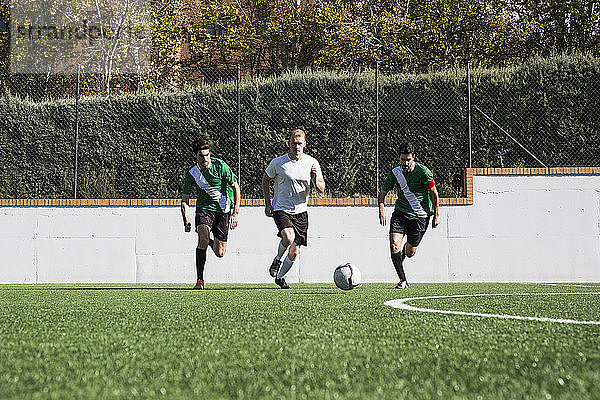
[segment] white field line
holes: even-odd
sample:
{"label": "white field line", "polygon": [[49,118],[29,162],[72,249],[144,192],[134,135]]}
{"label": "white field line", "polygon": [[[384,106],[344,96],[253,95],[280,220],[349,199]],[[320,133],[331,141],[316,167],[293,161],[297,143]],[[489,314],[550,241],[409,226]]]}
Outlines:
{"label": "white field line", "polygon": [[573,284],[569,283],[565,284],[561,283],[542,283],[540,284],[552,286],[570,287],[578,287],[593,288],[600,289],[600,285],[593,285],[577,284]]}
{"label": "white field line", "polygon": [[570,319],[564,319],[546,318],[523,316],[500,314],[472,313],[459,311],[443,310],[416,307],[406,304],[407,301],[452,298],[476,297],[495,296],[526,296],[541,295],[545,296],[552,295],[599,295],[600,292],[572,292],[568,293],[511,293],[489,294],[456,295],[442,296],[413,297],[411,298],[398,299],[387,301],[383,304],[392,307],[406,310],[433,313],[474,316],[506,319],[510,319],[534,321],[551,322],[571,324],[600,325],[600,321],[585,321]]}

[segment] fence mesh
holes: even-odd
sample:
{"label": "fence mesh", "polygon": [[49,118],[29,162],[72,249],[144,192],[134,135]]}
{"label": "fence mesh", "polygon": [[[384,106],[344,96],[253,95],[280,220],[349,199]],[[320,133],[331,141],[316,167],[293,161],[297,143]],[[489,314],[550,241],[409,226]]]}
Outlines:
{"label": "fence mesh", "polygon": [[[4,102],[16,97],[30,100],[23,103],[29,117],[47,120],[46,128],[36,132],[24,132],[16,127],[24,121],[7,120],[0,130],[0,147],[6,149],[9,142],[16,143],[32,162],[26,167],[11,168],[19,154],[2,152],[1,198],[176,198],[180,196],[183,174],[194,162],[190,141],[199,134],[213,138],[213,155],[226,161],[239,176],[244,198],[260,198],[262,174],[269,161],[287,151],[286,134],[292,128],[303,127],[309,136],[306,152],[318,159],[324,169],[328,197],[375,196],[387,173],[398,157],[397,148],[402,140],[412,140],[417,148],[417,160],[431,168],[444,198],[464,196],[463,170],[471,161],[473,167],[599,166],[600,153],[588,143],[600,135],[600,79],[581,81],[567,79],[552,87],[558,93],[549,93],[545,104],[531,94],[545,91],[543,81],[523,82],[522,86],[480,86],[471,93],[472,153],[469,149],[467,76],[451,89],[442,85],[420,86],[389,73],[361,72],[371,76],[368,81],[358,80],[350,98],[346,87],[330,83],[322,92],[326,98],[318,101],[292,85],[269,91],[254,90],[247,83],[258,77],[277,75],[280,71],[255,71],[251,74],[233,70],[201,70],[203,85],[228,84],[217,107],[202,100],[192,102],[182,95],[176,116],[160,111],[151,93],[139,93],[136,77],[120,77],[111,82],[111,91],[107,94],[102,76],[84,75],[79,77],[79,101],[75,102],[78,80],[76,75],[48,76],[13,75],[3,81]],[[119,106],[117,121],[102,121],[101,110]],[[137,93],[127,97],[127,101],[113,102],[114,94]],[[50,148],[37,145],[41,137],[52,138]],[[100,103],[88,101],[93,94],[105,96]],[[48,100],[70,99],[68,107]],[[573,111],[566,117],[557,111],[565,108]],[[268,113],[260,106],[264,104],[273,105]],[[126,174],[120,169],[123,164],[131,167]],[[367,133],[357,138],[351,134],[357,131]],[[52,162],[35,162],[50,157]],[[149,132],[142,137],[135,132]]]}
{"label": "fence mesh", "polygon": [[552,83],[551,91],[547,88],[548,82],[529,80],[518,86],[496,86],[492,95],[484,95],[476,91],[472,95],[474,99],[472,115],[473,137],[473,166],[484,167],[542,167],[595,166],[599,165],[600,159],[597,149],[597,139],[600,133],[600,76],[596,75],[593,79],[580,80],[572,77],[564,78]]}

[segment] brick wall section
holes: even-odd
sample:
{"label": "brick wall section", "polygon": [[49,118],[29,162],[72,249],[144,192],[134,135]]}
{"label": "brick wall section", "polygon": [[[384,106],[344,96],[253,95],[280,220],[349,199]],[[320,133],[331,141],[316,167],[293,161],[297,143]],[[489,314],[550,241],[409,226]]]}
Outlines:
{"label": "brick wall section", "polygon": [[[122,207],[126,206],[137,207],[154,207],[158,206],[173,207],[180,205],[180,199],[0,199],[0,207]],[[473,175],[600,175],[600,167],[553,167],[551,168],[465,168],[465,175],[466,197],[458,198],[440,198],[440,205],[473,205]],[[324,206],[353,206],[377,205],[377,199],[373,197],[358,197],[354,198],[309,198],[309,205]],[[264,199],[242,199],[241,206],[264,206]],[[396,197],[388,196],[385,201],[386,205],[394,204]],[[195,199],[191,199],[191,205],[195,207]]]}

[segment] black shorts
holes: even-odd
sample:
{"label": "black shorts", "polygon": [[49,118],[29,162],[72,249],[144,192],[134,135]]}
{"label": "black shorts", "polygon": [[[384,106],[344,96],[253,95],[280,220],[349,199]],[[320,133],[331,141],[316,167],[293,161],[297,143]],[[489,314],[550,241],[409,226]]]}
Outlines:
{"label": "black shorts", "polygon": [[281,237],[281,231],[285,228],[293,228],[295,236],[294,241],[296,244],[306,246],[307,244],[308,217],[308,213],[306,211],[298,214],[290,214],[283,211],[279,210],[273,212],[273,217],[278,230],[277,236]]}
{"label": "black shorts", "polygon": [[417,217],[408,215],[395,209],[390,220],[390,233],[396,233],[406,235],[408,244],[409,242],[413,247],[417,247],[421,241],[429,225],[430,217]]}
{"label": "black shorts", "polygon": [[222,242],[227,242],[229,226],[230,213],[224,213],[213,211],[205,210],[201,208],[196,208],[195,223],[197,228],[200,225],[207,225],[212,232],[213,232],[214,238]]}

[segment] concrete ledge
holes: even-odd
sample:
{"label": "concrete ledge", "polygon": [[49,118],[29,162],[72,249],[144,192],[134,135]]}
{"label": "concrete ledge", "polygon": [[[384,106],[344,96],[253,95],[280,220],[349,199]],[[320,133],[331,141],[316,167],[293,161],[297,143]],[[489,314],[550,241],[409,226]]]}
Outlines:
{"label": "concrete ledge", "polygon": [[[442,223],[435,229],[429,228],[415,256],[405,262],[406,273],[412,282],[484,281],[600,281],[600,167],[583,168],[527,169],[468,169],[465,173],[467,199],[444,199],[441,215]],[[195,278],[195,249],[197,241],[195,233],[184,233],[179,212],[179,200],[130,200],[121,202],[113,200],[52,200],[3,200],[4,207],[0,207],[0,255],[0,283],[89,282],[193,282]],[[365,282],[392,282],[397,279],[389,257],[388,226],[379,226],[375,199],[353,198],[349,199],[311,199],[308,247],[302,248],[300,257],[288,275],[288,282],[330,282],[333,269],[340,264],[351,261],[360,268]],[[205,274],[207,282],[273,282],[267,271],[279,242],[273,220],[264,216],[261,199],[249,199],[241,209],[239,227],[230,232],[226,256],[219,259],[209,251]],[[391,198],[386,208],[388,219],[392,211]],[[10,201],[21,205],[7,206]]]}

